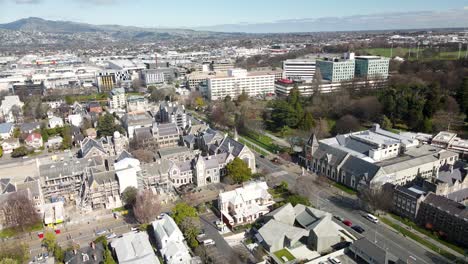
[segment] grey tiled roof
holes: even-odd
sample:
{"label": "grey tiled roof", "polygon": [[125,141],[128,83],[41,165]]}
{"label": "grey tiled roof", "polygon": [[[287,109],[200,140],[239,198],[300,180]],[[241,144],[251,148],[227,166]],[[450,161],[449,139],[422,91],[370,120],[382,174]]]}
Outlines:
{"label": "grey tiled roof", "polygon": [[367,256],[373,259],[375,264],[387,264],[386,261],[386,256],[387,252],[375,244],[371,242],[366,238],[363,238],[356,240],[350,247],[351,250],[355,251],[362,252]]}
{"label": "grey tiled roof", "polygon": [[83,140],[81,149],[81,153],[83,157],[86,157],[92,150],[94,148],[98,149],[100,152],[105,153],[107,153],[106,152],[103,147],[101,142],[95,140],[91,138],[88,137]]}
{"label": "grey tiled roof", "polygon": [[462,204],[451,200],[445,197],[437,195],[433,193],[429,193],[423,201],[423,203],[428,204],[439,209],[447,212],[452,215],[456,215],[461,218],[467,218],[468,220],[468,208]]}
{"label": "grey tiled roof", "polygon": [[87,167],[94,167],[98,166],[103,165],[103,161],[102,157],[98,156],[99,157],[94,157],[87,159],[81,159],[69,161],[65,161],[57,162],[49,164],[44,164],[39,166],[39,173],[41,177],[55,178],[61,176],[66,176],[82,174]]}

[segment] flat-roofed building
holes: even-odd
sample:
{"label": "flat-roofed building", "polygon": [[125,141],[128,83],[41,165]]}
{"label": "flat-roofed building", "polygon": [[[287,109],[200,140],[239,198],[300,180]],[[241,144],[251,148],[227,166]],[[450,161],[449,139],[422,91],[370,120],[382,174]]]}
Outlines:
{"label": "flat-roofed building", "polygon": [[311,59],[307,60],[301,59],[293,59],[284,61],[282,66],[283,70],[283,78],[287,79],[296,80],[301,80],[310,81],[314,79],[316,68],[316,61]]}
{"label": "flat-roofed building", "polygon": [[332,58],[328,58],[317,60],[317,67],[321,74],[323,79],[330,81],[334,83],[336,82],[347,81],[354,79],[355,75],[355,64],[354,55],[349,58],[351,59]]}
{"label": "flat-roofed building", "polygon": [[262,96],[274,93],[275,85],[276,73],[260,72],[252,72],[248,73],[246,69],[229,69],[227,77],[212,77],[208,78],[207,87],[207,97],[211,100],[217,100],[222,99],[229,95],[232,98],[236,98],[244,92],[249,96]]}
{"label": "flat-roofed building", "polygon": [[387,79],[388,77],[389,65],[390,59],[388,58],[377,56],[355,56],[355,73],[356,77],[360,77],[372,79],[373,78],[380,78]]}

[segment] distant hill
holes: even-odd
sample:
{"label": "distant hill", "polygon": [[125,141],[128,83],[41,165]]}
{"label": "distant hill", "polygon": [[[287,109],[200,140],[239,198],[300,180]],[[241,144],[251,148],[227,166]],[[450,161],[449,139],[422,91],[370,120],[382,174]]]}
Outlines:
{"label": "distant hill", "polygon": [[15,21],[10,23],[0,24],[0,29],[20,31],[33,31],[38,32],[63,34],[88,33],[107,33],[113,36],[122,36],[126,38],[138,38],[136,39],[146,38],[180,36],[183,37],[205,37],[215,35],[230,35],[232,34],[226,33],[203,31],[202,30],[198,31],[190,29],[155,28],[145,28],[129,26],[111,25],[96,25],[66,21],[55,21],[34,17],[30,17]]}

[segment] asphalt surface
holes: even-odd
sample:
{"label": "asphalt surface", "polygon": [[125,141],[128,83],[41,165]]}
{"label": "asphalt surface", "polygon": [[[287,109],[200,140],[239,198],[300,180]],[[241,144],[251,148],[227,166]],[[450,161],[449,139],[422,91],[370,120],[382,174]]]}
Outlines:
{"label": "asphalt surface", "polygon": [[[358,236],[364,236],[371,241],[373,241],[382,248],[387,249],[390,253],[406,262],[411,264],[422,263],[428,264],[433,263],[451,263],[439,255],[428,250],[422,246],[398,233],[394,230],[381,223],[375,224],[363,217],[364,212],[360,211],[357,202],[357,198],[351,198],[347,196],[339,194],[339,191],[328,185],[318,185],[314,184],[310,181],[309,191],[310,193],[309,197],[312,204],[321,209],[327,211],[351,221],[354,225],[358,225],[365,229],[365,232]],[[257,163],[259,166],[259,170],[266,170],[275,175],[280,176],[272,176],[280,179],[272,179],[272,177],[267,177],[268,184],[284,180],[288,182],[290,188],[293,188],[298,178],[303,177],[316,177],[313,175],[299,176],[297,173],[289,172],[280,173],[286,169],[277,165],[265,158],[261,158],[257,156]],[[349,228],[350,232],[357,234],[353,229]]]}

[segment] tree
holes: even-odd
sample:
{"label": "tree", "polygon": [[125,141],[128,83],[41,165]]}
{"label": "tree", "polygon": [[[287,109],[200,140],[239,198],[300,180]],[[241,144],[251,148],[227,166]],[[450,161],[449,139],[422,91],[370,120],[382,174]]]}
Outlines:
{"label": "tree", "polygon": [[311,113],[309,112],[307,112],[304,117],[300,125],[301,129],[305,130],[306,131],[310,131],[314,125],[314,120]]}
{"label": "tree", "polygon": [[13,132],[13,137],[15,138],[19,138],[21,135],[21,131],[19,127],[16,127]]}
{"label": "tree", "polygon": [[71,148],[72,144],[72,136],[71,127],[69,126],[64,126],[61,133],[63,139],[62,144],[62,149],[67,149]]}
{"label": "tree", "polygon": [[113,260],[112,253],[106,245],[104,255],[104,264],[116,264],[116,262],[114,259]]}
{"label": "tree", "polygon": [[41,222],[41,219],[32,201],[25,194],[18,192],[9,195],[5,203],[6,210],[9,212],[9,216],[6,221],[8,226],[16,227],[24,231],[28,228],[33,226]]}
{"label": "tree", "polygon": [[306,206],[310,206],[310,202],[306,197],[299,195],[294,194],[287,197],[285,201],[286,203],[290,203],[294,206],[298,205],[296,204],[301,204]]}
{"label": "tree", "polygon": [[122,193],[122,200],[127,207],[133,207],[133,206],[135,203],[138,192],[138,189],[132,186],[128,186],[130,187],[126,187],[124,191]]}
{"label": "tree", "polygon": [[461,106],[461,110],[466,116],[466,120],[468,120],[468,77],[465,77],[462,83],[457,90],[457,95],[456,97],[460,106]]}
{"label": "tree", "polygon": [[28,246],[26,243],[22,243],[13,241],[8,241],[0,244],[0,264],[5,264],[16,263],[14,264],[26,263],[29,261],[30,255],[30,251]]}
{"label": "tree", "polygon": [[25,146],[21,146],[17,148],[12,151],[11,156],[12,157],[14,158],[18,157],[22,157],[28,155],[29,151],[28,150]]}
{"label": "tree", "polygon": [[19,122],[19,120],[21,116],[22,112],[21,114],[21,108],[17,105],[13,105],[11,108],[11,112],[14,118],[15,122]]}
{"label": "tree", "polygon": [[175,207],[173,208],[172,212],[172,216],[177,225],[180,225],[185,218],[192,217],[196,217],[198,216],[196,208],[192,207],[185,203],[177,203]]}
{"label": "tree", "polygon": [[100,117],[98,121],[97,129],[97,133],[99,137],[108,136],[112,136],[116,130],[123,134],[125,132],[122,126],[116,124],[115,121],[115,117],[110,114],[106,113],[106,114]]}
{"label": "tree", "polygon": [[138,193],[136,197],[135,202],[133,206],[133,213],[137,221],[142,224],[147,223],[155,219],[160,214],[161,208],[161,204],[159,200],[157,195],[156,195],[150,190],[145,190]]}
{"label": "tree", "polygon": [[200,226],[201,228],[200,219],[197,217],[187,217],[182,220],[182,221],[179,226],[185,237],[187,241],[189,246],[192,248],[196,248],[198,245],[197,236],[200,232]]}
{"label": "tree", "polygon": [[390,211],[393,205],[392,200],[393,202],[393,189],[389,186],[384,186],[380,189],[370,188],[365,188],[359,192],[359,196],[362,201],[366,204],[369,210],[374,211],[379,210],[383,211],[388,212]]}
{"label": "tree", "polygon": [[250,180],[252,176],[252,172],[250,168],[248,167],[247,163],[240,159],[240,158],[236,157],[235,159],[228,163],[226,167],[227,171],[227,176],[232,179],[235,183],[241,183]]}
{"label": "tree", "polygon": [[43,239],[42,244],[46,247],[51,251],[54,251],[56,244],[56,235],[52,232],[46,232]]}
{"label": "tree", "polygon": [[381,118],[381,119],[380,123],[383,129],[388,130],[392,128],[392,124],[391,120],[386,116],[384,114]]}
{"label": "tree", "polygon": [[201,96],[199,96],[195,98],[195,104],[197,108],[201,108],[205,106],[206,104],[204,100]]}
{"label": "tree", "polygon": [[132,155],[137,159],[143,162],[148,163],[153,162],[154,158],[154,153],[148,150],[146,150],[142,148],[141,148],[131,152]]}
{"label": "tree", "polygon": [[0,157],[4,156],[3,155],[3,149],[0,145]]}
{"label": "tree", "polygon": [[19,262],[17,260],[9,258],[3,258],[0,260],[0,264],[19,264]]}
{"label": "tree", "polygon": [[359,122],[354,116],[350,115],[346,115],[342,117],[336,122],[335,128],[335,132],[338,134],[343,134],[358,131],[360,128],[360,124]]}

